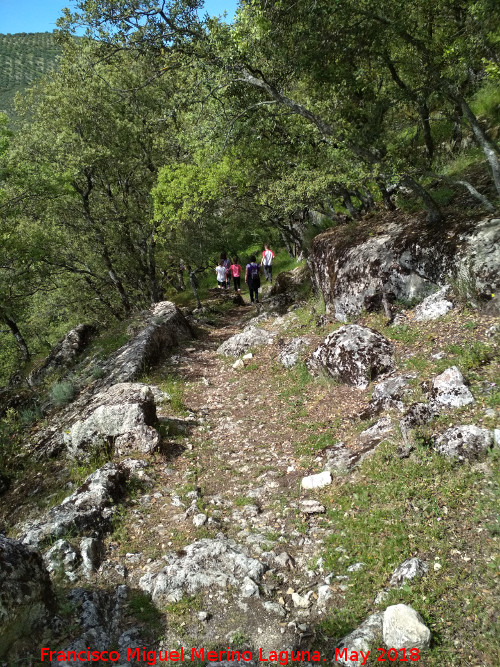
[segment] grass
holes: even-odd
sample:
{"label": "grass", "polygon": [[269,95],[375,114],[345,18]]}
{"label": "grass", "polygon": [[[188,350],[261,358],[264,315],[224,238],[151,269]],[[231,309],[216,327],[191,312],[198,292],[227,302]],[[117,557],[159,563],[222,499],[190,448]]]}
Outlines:
{"label": "grass", "polygon": [[[419,445],[410,459],[401,460],[395,456],[394,447],[385,442],[373,456],[362,464],[358,481],[332,488],[322,496],[331,530],[324,553],[325,569],[344,575],[348,566],[359,561],[366,563],[366,567],[350,576],[343,606],[321,624],[321,632],[336,639],[353,629],[372,612],[374,595],[386,586],[394,568],[410,556],[418,556],[430,563],[429,572],[424,578],[391,593],[384,606],[401,602],[413,606],[423,617],[433,634],[433,646],[425,661],[426,667],[456,664],[457,648],[455,640],[460,638],[459,651],[472,652],[474,665],[487,656],[493,661],[480,664],[494,664],[494,657],[500,649],[500,637],[494,638],[487,622],[491,609],[495,572],[492,566],[498,556],[498,547],[485,534],[485,524],[491,537],[498,525],[494,520],[495,494],[499,490],[498,455],[492,455],[490,465],[495,477],[468,464],[458,465]],[[439,562],[442,568],[434,570],[433,562]],[[469,560],[463,560],[459,554],[465,554]],[[337,547],[345,548],[346,552],[337,551]],[[460,589],[460,601],[456,596]]]}

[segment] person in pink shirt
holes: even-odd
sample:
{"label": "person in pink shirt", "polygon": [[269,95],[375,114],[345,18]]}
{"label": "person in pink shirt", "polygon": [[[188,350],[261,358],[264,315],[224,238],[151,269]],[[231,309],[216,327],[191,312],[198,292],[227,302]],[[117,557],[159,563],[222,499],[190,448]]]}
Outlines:
{"label": "person in pink shirt", "polygon": [[235,256],[231,265],[229,268],[229,270],[233,277],[234,289],[237,293],[241,293],[241,272],[242,268],[240,264],[237,256]]}

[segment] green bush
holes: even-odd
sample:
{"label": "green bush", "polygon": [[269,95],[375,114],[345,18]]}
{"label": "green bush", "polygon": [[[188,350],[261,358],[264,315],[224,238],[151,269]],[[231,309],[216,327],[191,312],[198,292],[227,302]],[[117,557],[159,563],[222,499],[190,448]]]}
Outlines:
{"label": "green bush", "polygon": [[70,379],[65,381],[59,382],[53,385],[50,391],[50,396],[51,400],[54,405],[64,405],[68,403],[73,399],[75,392],[75,388],[73,383]]}

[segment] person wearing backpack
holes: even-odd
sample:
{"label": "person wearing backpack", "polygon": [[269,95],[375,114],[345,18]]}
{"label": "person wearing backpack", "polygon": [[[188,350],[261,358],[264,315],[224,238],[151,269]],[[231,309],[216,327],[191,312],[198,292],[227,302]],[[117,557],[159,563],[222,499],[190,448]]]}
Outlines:
{"label": "person wearing backpack", "polygon": [[266,243],[264,249],[262,253],[262,257],[261,266],[263,266],[266,280],[268,280],[272,283],[272,262],[275,256],[273,252]]}
{"label": "person wearing backpack", "polygon": [[230,287],[231,271],[230,272],[231,260],[227,257],[227,253],[223,252],[220,257],[226,272],[225,281],[224,287],[228,289]]}
{"label": "person wearing backpack", "polygon": [[246,265],[245,280],[249,288],[251,302],[259,303],[258,294],[258,290],[260,287],[260,268],[256,261],[255,255],[250,256],[250,263]]}

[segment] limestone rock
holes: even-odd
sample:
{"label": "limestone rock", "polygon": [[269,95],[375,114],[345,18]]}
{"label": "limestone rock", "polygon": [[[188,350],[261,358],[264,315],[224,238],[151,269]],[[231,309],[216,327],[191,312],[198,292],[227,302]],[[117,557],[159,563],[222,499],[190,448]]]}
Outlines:
{"label": "limestone rock", "polygon": [[408,391],[408,382],[403,376],[397,375],[378,383],[373,390],[371,401],[371,407],[376,408],[373,412],[377,412],[383,409],[394,408],[401,410],[403,409],[402,399]]}
{"label": "limestone rock", "polygon": [[394,570],[389,585],[393,587],[401,588],[407,581],[420,578],[427,572],[428,568],[427,564],[419,558],[414,557],[405,561]]}
{"label": "limestone rock", "polygon": [[188,322],[177,307],[172,302],[164,301],[156,304],[148,311],[144,324],[136,335],[109,358],[105,368],[106,372],[105,385],[110,386],[114,384],[133,381],[147,369],[156,364],[171,350],[183,340],[194,337]]}
{"label": "limestone rock", "polygon": [[[337,648],[341,651],[347,648],[347,661],[342,658],[337,659],[337,663],[351,666],[356,665],[361,665],[363,661],[359,654],[361,651],[366,655],[373,645],[375,641],[381,637],[382,633],[382,613],[375,613],[370,616],[356,629],[348,635],[341,639]],[[349,660],[352,651],[358,652],[359,660]]]}
{"label": "limestone rock", "polygon": [[296,337],[293,338],[282,346],[278,355],[279,362],[286,368],[291,368],[298,362],[300,354],[309,343],[310,339],[306,337]]}
{"label": "limestone rock", "polygon": [[310,499],[300,500],[300,509],[302,513],[309,514],[313,514],[324,513],[326,510],[324,506],[316,500]]}
{"label": "limestone rock", "polygon": [[388,418],[384,418],[379,420],[369,428],[363,431],[359,434],[357,439],[359,443],[366,447],[368,446],[372,448],[379,444],[383,440],[392,435],[394,431],[391,420]]}
{"label": "limestone rock", "polygon": [[136,383],[119,383],[93,397],[81,414],[81,418],[77,421],[62,435],[69,454],[73,458],[84,458],[87,452],[93,448],[106,445],[113,446],[116,454],[123,454],[131,450],[137,450],[148,454],[158,447],[160,436],[153,426],[156,422],[156,408],[153,393],[147,385]]}
{"label": "limestone rock", "polygon": [[266,566],[257,560],[246,555],[234,541],[226,539],[222,534],[213,539],[202,539],[187,546],[179,552],[167,554],[164,558],[167,563],[156,572],[145,574],[139,581],[139,587],[150,594],[155,602],[161,604],[180,600],[184,594],[192,595],[201,590],[213,587],[225,589],[228,585],[241,586],[247,577],[257,584],[263,576]]}
{"label": "limestone rock", "polygon": [[99,568],[104,552],[104,545],[102,541],[96,538],[86,537],[81,540],[80,545],[80,549],[82,560],[82,568],[87,575],[88,575],[95,571]]}
{"label": "limestone rock", "polygon": [[71,581],[76,581],[78,577],[77,570],[81,563],[81,555],[70,543],[62,539],[58,539],[54,544],[44,555],[43,559],[49,573],[61,574]]}
{"label": "limestone rock", "polygon": [[315,489],[322,488],[332,483],[332,479],[331,475],[329,471],[324,471],[314,475],[307,476],[302,478],[301,485],[303,489]]}
{"label": "limestone rock", "polygon": [[102,532],[109,527],[110,507],[120,496],[123,492],[126,475],[124,471],[119,465],[112,463],[107,463],[88,477],[81,486],[58,505],[52,508],[38,521],[28,523],[24,528],[24,534],[21,539],[24,544],[37,546],[40,542],[48,538],[57,538],[71,530],[77,533],[83,533],[88,531]]}
{"label": "limestone rock", "polygon": [[462,221],[450,219],[437,233],[423,221],[419,223],[413,218],[408,222],[391,222],[381,225],[374,232],[372,220],[356,223],[355,234],[350,226],[329,230],[315,237],[311,245],[309,263],[314,284],[323,294],[328,314],[332,313],[339,320],[344,322],[363,311],[380,308],[384,293],[394,299],[423,299],[453,278],[465,298],[480,306],[495,307],[497,315],[500,304],[490,297],[500,289],[500,220],[487,218],[478,222],[472,219],[465,229]]}
{"label": "limestone rock", "polygon": [[88,344],[92,336],[96,331],[94,326],[87,324],[80,324],[66,334],[62,340],[53,348],[41,366],[30,373],[28,377],[28,383],[33,387],[37,385],[51,372],[57,369],[65,369],[70,367],[74,362],[78,354],[83,351]]}
{"label": "limestone rock", "polygon": [[314,352],[308,361],[309,368],[313,371],[323,370],[332,377],[344,383],[364,389],[375,378],[393,369],[393,347],[381,334],[369,328],[356,325],[348,325],[342,327],[328,336],[323,343]]}
{"label": "limestone rock", "polygon": [[431,393],[434,401],[438,405],[455,408],[462,407],[475,401],[470,391],[464,383],[464,379],[458,367],[454,366],[447,369],[433,380]]}
{"label": "limestone rock", "polygon": [[6,657],[10,649],[27,638],[33,643],[34,639],[33,635],[43,628],[55,611],[55,601],[51,586],[49,575],[38,552],[27,547],[19,542],[0,535],[0,658]]}
{"label": "limestone rock", "polygon": [[442,435],[435,439],[434,449],[442,455],[452,458],[456,458],[460,460],[472,460],[478,458],[493,446],[494,439],[491,431],[474,425],[462,425],[447,429]]}
{"label": "limestone rock", "polygon": [[425,625],[422,618],[412,607],[402,604],[389,606],[385,611],[383,617],[383,638],[384,642],[387,647],[392,647],[398,650],[402,648],[408,649],[417,648],[422,650],[430,647],[431,632]]}
{"label": "limestone rock", "polygon": [[226,356],[240,357],[248,352],[252,348],[264,345],[272,344],[274,339],[274,335],[261,328],[253,327],[249,327],[242,332],[231,337],[219,346],[217,353]]}
{"label": "limestone rock", "polygon": [[453,303],[446,298],[451,289],[450,286],[445,286],[424,299],[414,310],[414,321],[427,321],[436,319],[444,315],[453,308]]}

